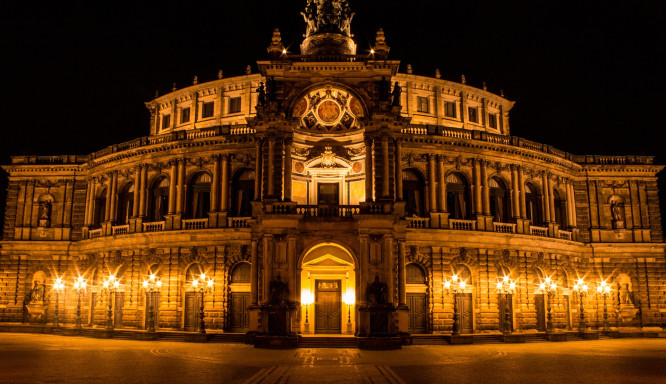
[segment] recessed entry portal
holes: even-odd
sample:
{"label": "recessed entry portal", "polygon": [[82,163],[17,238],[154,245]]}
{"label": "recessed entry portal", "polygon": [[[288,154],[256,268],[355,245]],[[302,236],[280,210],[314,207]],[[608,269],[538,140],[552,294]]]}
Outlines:
{"label": "recessed entry portal", "polygon": [[[310,248],[302,258],[301,267],[301,297],[311,297],[311,304],[304,300],[301,307],[301,328],[302,334],[354,334],[356,318],[355,313],[355,260],[346,248],[334,243],[321,243]],[[306,310],[308,314],[307,321],[305,314]]]}

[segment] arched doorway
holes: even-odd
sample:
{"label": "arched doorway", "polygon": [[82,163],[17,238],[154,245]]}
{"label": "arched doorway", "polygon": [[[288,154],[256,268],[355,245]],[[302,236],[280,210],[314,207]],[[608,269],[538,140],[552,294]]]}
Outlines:
{"label": "arched doorway", "polygon": [[461,174],[455,173],[450,173],[446,178],[447,204],[447,209],[450,219],[469,219],[471,215],[471,206],[469,196],[469,186],[465,178]]}
{"label": "arched doorway", "polygon": [[356,299],[356,279],[354,258],[346,248],[338,244],[332,243],[321,243],[310,248],[304,255],[301,262],[301,297],[305,297],[309,294],[313,301],[311,305],[302,304],[302,312],[308,312],[306,316],[301,315],[301,328],[303,334],[354,334],[356,318],[354,306]]}
{"label": "arched doorway", "polygon": [[199,314],[202,303],[202,299],[200,295],[192,289],[192,282],[200,277],[204,270],[202,266],[198,263],[193,263],[187,270],[184,283],[185,289],[186,287],[184,302],[184,318],[183,327],[185,331],[189,331],[191,332],[199,330],[200,325],[199,318]]}
{"label": "arched doorway", "polygon": [[248,331],[249,325],[249,317],[248,308],[250,305],[250,291],[251,267],[250,263],[244,262],[238,262],[232,269],[230,275],[229,287],[230,293],[229,302],[230,304],[229,313],[228,332],[243,333]]}
{"label": "arched doorway", "polygon": [[473,333],[474,331],[473,291],[474,284],[471,271],[467,265],[459,264],[454,268],[455,274],[458,279],[466,282],[467,286],[463,292],[455,294],[455,305],[457,305],[457,310],[459,314],[459,324],[461,333]]}
{"label": "arched doorway", "polygon": [[251,206],[251,202],[254,197],[255,191],[255,171],[251,169],[244,169],[239,171],[238,171],[233,179],[231,189],[231,209],[230,216],[235,217],[247,217],[252,216]]}
{"label": "arched doorway", "polygon": [[193,177],[189,186],[189,199],[187,207],[187,216],[191,219],[196,219],[207,218],[210,210],[211,196],[211,188],[212,178],[208,173],[202,172]]}
{"label": "arched doorway", "polygon": [[405,209],[406,215],[410,217],[425,217],[425,183],[423,179],[417,171],[413,169],[406,169],[402,172],[403,182],[403,195],[402,197],[406,204]]}
{"label": "arched doorway", "polygon": [[422,334],[427,333],[427,278],[424,269],[418,264],[411,263],[406,265],[405,271],[406,275],[406,303],[409,309],[409,314],[408,331],[413,334]]}
{"label": "arched doorway", "polygon": [[[542,332],[546,332],[546,294],[540,291],[535,294],[536,324],[537,331]],[[545,275],[541,269],[537,268],[535,270],[535,277],[533,282],[534,286],[538,287],[541,283],[545,281]]]}

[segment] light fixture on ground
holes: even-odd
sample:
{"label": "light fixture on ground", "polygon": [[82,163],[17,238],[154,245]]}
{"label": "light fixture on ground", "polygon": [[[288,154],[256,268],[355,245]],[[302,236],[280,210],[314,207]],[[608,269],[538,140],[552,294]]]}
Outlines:
{"label": "light fixture on ground", "polygon": [[149,309],[147,315],[147,328],[146,326],[148,332],[155,332],[154,309],[153,302],[154,294],[160,291],[162,284],[161,280],[154,274],[151,274],[148,279],[143,281],[143,287],[145,291],[146,295],[146,300],[148,304]]}
{"label": "light fixture on ground", "polygon": [[601,294],[603,298],[603,308],[604,312],[603,317],[603,332],[605,333],[609,331],[608,320],[607,299],[610,293],[611,289],[610,285],[605,282],[606,281],[601,281],[597,287],[597,292]]}
{"label": "light fixture on ground", "polygon": [[574,292],[578,293],[580,304],[580,315],[579,332],[584,334],[587,330],[587,325],[585,317],[584,306],[584,297],[586,296],[588,288],[587,284],[582,279],[578,279],[576,283],[573,288]]}
{"label": "light fixture on ground", "polygon": [[301,296],[301,304],[305,306],[305,314],[304,333],[308,333],[309,331],[309,323],[308,312],[309,306],[313,304],[314,300],[314,297],[309,289],[302,289]]}
{"label": "light fixture on ground", "polygon": [[113,313],[113,294],[118,290],[119,286],[119,279],[116,279],[114,275],[109,275],[107,279],[102,283],[102,289],[106,291],[108,295],[107,302],[108,305],[106,330],[114,330]]}
{"label": "light fixture on ground", "polygon": [[464,280],[460,279],[457,275],[452,275],[450,280],[446,280],[443,284],[448,293],[453,293],[453,318],[452,335],[460,335],[461,331],[459,321],[459,317],[457,299],[459,293],[463,293],[467,284]]}
{"label": "light fixture on ground", "polygon": [[503,331],[504,335],[508,335],[512,333],[512,326],[511,317],[510,302],[512,299],[513,294],[515,294],[516,285],[515,281],[510,280],[509,276],[505,275],[502,280],[497,283],[496,287],[500,295],[504,295],[504,300],[505,304],[504,309],[498,307],[501,316],[503,310],[504,312],[504,327]]}
{"label": "light fixture on ground", "polygon": [[199,333],[204,334],[206,333],[205,327],[204,314],[204,303],[205,293],[212,291],[214,283],[212,278],[208,277],[205,273],[202,273],[199,278],[192,281],[192,287],[194,291],[200,293],[201,297],[199,318],[200,316]]}
{"label": "light fixture on ground", "polygon": [[83,277],[79,276],[73,285],[74,288],[77,292],[77,305],[76,314],[75,327],[77,331],[82,331],[81,316],[81,297],[83,292],[84,294],[87,284],[83,279]]}
{"label": "light fixture on ground", "polygon": [[539,287],[541,291],[546,293],[546,297],[547,315],[547,321],[546,332],[550,334],[554,332],[554,328],[552,312],[552,305],[553,297],[557,292],[557,283],[549,278],[551,277],[546,277],[544,281],[540,283]]}
{"label": "light fixture on ground", "polygon": [[54,280],[53,286],[53,290],[55,293],[55,315],[53,327],[54,332],[60,330],[59,317],[59,295],[64,289],[64,284],[61,278],[59,277]]}

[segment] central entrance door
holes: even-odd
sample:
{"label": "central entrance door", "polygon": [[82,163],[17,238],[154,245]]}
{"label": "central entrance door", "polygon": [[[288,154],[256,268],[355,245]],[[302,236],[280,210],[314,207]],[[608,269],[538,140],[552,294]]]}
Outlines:
{"label": "central entrance door", "polygon": [[339,183],[317,183],[318,191],[318,205],[339,205]]}
{"label": "central entrance door", "polygon": [[315,333],[324,334],[341,334],[341,280],[316,280],[315,305]]}
{"label": "central entrance door", "polygon": [[186,292],[185,297],[184,330],[192,332],[198,330],[200,321],[199,317],[201,301],[200,298],[200,294],[193,292]]}
{"label": "central entrance door", "polygon": [[473,333],[473,316],[472,297],[472,293],[461,293],[456,295],[456,298],[460,320],[461,333]]}
{"label": "central entrance door", "polygon": [[242,333],[247,331],[249,326],[249,316],[247,308],[250,306],[250,292],[231,292],[230,324],[229,331],[236,333]]}
{"label": "central entrance door", "polygon": [[535,302],[537,321],[537,330],[541,332],[546,332],[546,315],[545,298],[545,294],[536,294],[535,297]]}
{"label": "central entrance door", "polygon": [[152,292],[147,295],[146,305],[145,310],[145,316],[144,329],[148,329],[148,321],[150,310],[152,304],[152,309],[153,323],[155,327],[158,327],[159,321],[159,292]]}
{"label": "central entrance door", "polygon": [[422,334],[426,333],[426,293],[407,293],[406,295],[407,305],[409,309],[409,322],[408,329],[410,333],[418,334]]}

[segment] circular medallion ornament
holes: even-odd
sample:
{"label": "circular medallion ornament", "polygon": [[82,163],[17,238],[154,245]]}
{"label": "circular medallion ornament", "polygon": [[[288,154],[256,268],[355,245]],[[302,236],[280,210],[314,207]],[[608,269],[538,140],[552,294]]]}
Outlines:
{"label": "circular medallion ornament", "polygon": [[352,171],[355,173],[360,173],[362,171],[363,167],[361,163],[362,162],[355,162],[352,167]]}
{"label": "circular medallion ornament", "polygon": [[337,103],[331,100],[325,100],[319,104],[317,110],[317,114],[323,123],[328,124],[332,124],[337,120],[340,115],[341,110]]}
{"label": "circular medallion ornament", "polygon": [[303,163],[301,162],[296,162],[294,167],[296,172],[299,173],[303,173],[303,172],[305,168]]}

